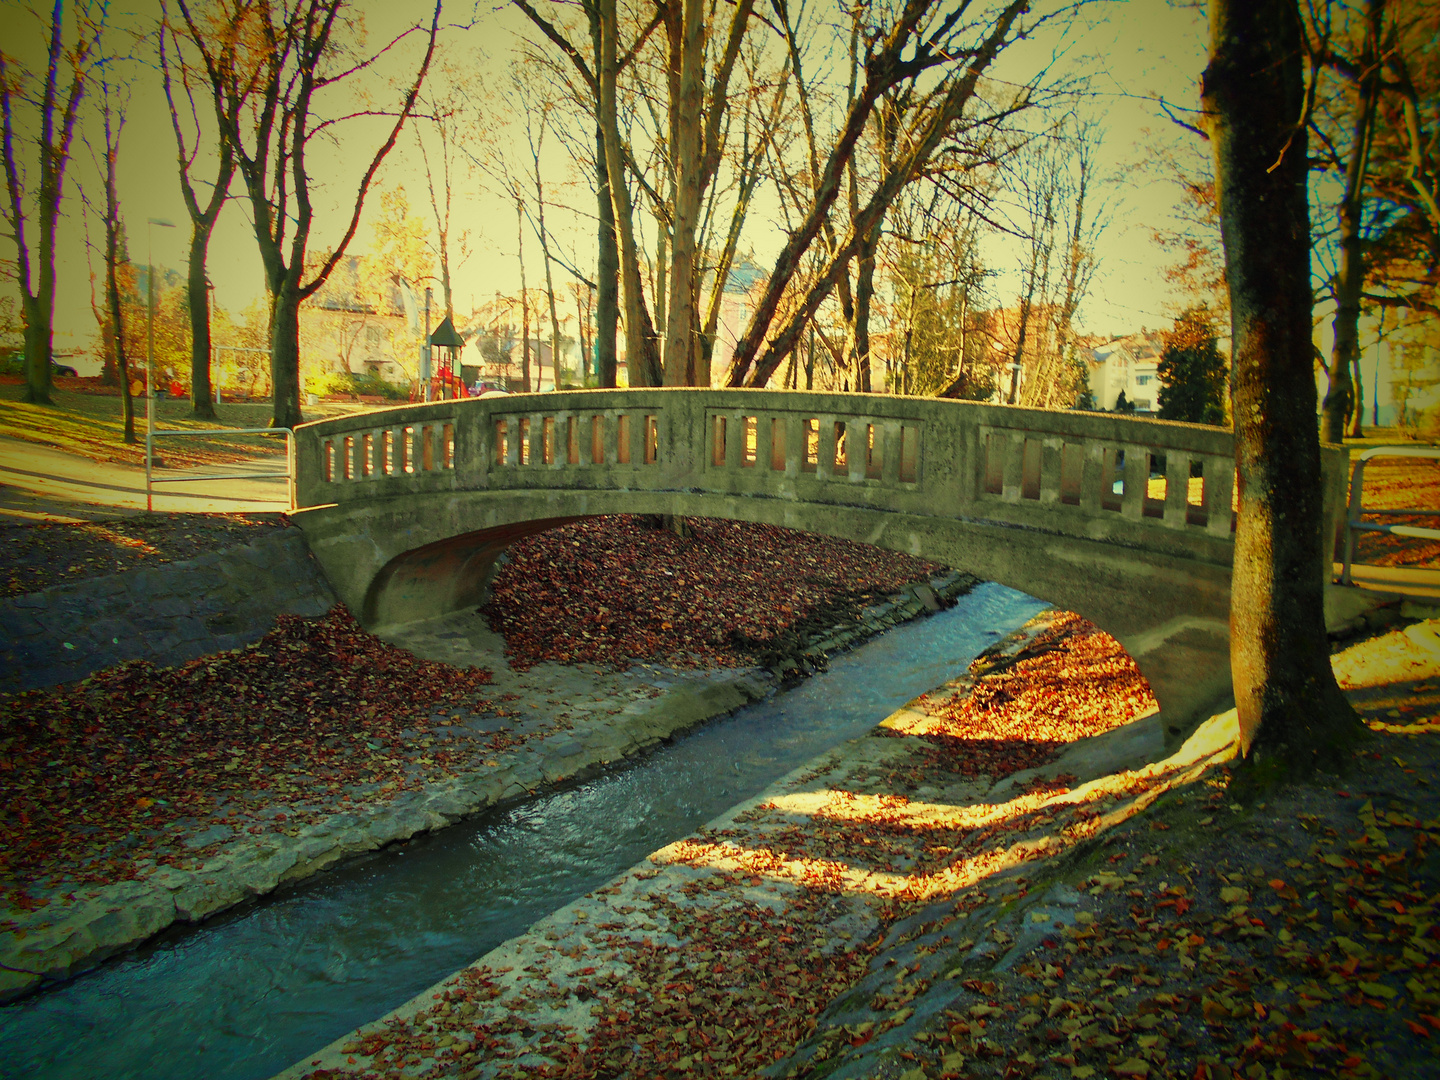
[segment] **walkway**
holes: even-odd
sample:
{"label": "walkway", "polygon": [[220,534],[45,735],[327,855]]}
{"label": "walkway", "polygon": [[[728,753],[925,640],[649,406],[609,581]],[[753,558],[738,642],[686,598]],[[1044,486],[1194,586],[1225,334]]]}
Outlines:
{"label": "walkway", "polygon": [[[0,517],[45,521],[80,521],[143,511],[146,505],[144,468],[113,462],[98,462],[43,445],[0,437]],[[153,509],[172,512],[247,512],[286,511],[290,506],[285,479],[257,479],[190,482],[155,486]],[[275,458],[236,464],[185,469],[183,475],[276,471]],[[159,470],[156,476],[163,476],[170,470]]]}

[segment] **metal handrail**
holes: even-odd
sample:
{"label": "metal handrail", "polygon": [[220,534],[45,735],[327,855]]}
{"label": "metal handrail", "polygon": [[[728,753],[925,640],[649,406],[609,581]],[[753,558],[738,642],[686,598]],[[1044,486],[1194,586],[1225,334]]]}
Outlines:
{"label": "metal handrail", "polygon": [[[153,511],[153,485],[159,483],[176,483],[220,480],[282,478],[287,480],[287,494],[291,510],[295,504],[295,448],[294,431],[290,428],[268,427],[264,428],[220,429],[148,429],[146,435],[146,482],[147,512]],[[152,471],[154,456],[153,439],[162,437],[235,435],[243,434],[284,434],[286,438],[286,469],[281,472],[210,475],[195,475],[155,478]]]}
{"label": "metal handrail", "polygon": [[1351,571],[1356,533],[1360,531],[1375,531],[1407,536],[1440,539],[1440,530],[1421,526],[1372,524],[1361,521],[1362,514],[1367,513],[1392,517],[1409,516],[1440,516],[1440,509],[1402,509],[1366,510],[1363,505],[1363,482],[1365,466],[1374,457],[1408,457],[1440,459],[1440,447],[1402,445],[1375,447],[1362,452],[1352,476],[1348,501],[1344,561],[1340,582],[1344,585],[1352,585]]}

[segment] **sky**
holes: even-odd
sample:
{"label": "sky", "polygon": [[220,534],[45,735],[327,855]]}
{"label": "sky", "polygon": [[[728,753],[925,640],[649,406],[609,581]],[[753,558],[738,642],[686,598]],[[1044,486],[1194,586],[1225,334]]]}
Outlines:
{"label": "sky", "polygon": [[[1190,7],[1161,0],[1102,0],[1088,8],[1089,19],[1069,25],[1065,41],[1043,36],[1027,46],[1034,50],[1064,49],[1062,62],[1092,74],[1096,94],[1091,105],[1107,127],[1102,156],[1106,171],[1116,177],[1109,193],[1112,218],[1098,245],[1099,270],[1078,318],[1085,331],[1109,335],[1168,325],[1179,303],[1160,274],[1167,257],[1150,240],[1150,229],[1164,222],[1177,199],[1173,186],[1143,174],[1137,167],[1156,141],[1193,138],[1164,117],[1153,99],[1158,94],[1181,109],[1195,107],[1206,48],[1204,20]],[[181,271],[185,264],[190,227],[178,187],[175,146],[158,76],[143,71],[136,83],[121,159],[120,197],[130,232],[131,256]],[[456,276],[457,308],[518,288],[514,207],[487,195],[481,182],[471,182],[456,203],[457,225],[470,228],[478,249]],[[244,201],[235,198],[222,214],[211,245],[210,271],[217,301],[236,313],[264,292],[261,268]],[[80,208],[72,190],[62,224],[56,351],[87,349],[95,330]],[[513,8],[481,9],[475,29],[460,32],[464,51],[482,47],[481,80],[495,86],[506,80],[523,23]],[[376,144],[358,129],[347,135],[334,160],[317,164],[314,173],[334,182],[321,193],[321,232],[334,232],[341,217],[333,205],[352,199],[357,160]],[[404,183],[417,213],[425,184],[412,139],[403,138],[381,175],[385,184]],[[991,243],[984,256],[999,273],[992,286],[1000,298],[1017,290],[1016,254],[1002,243]],[[762,262],[783,241],[777,224],[754,221],[745,234]],[[373,36],[383,33],[399,8],[414,13],[412,6],[363,3]],[[573,244],[585,270],[594,264],[587,222]],[[95,173],[79,142],[71,179],[87,182]],[[527,269],[532,289],[540,279],[538,246],[528,240]],[[370,242],[364,224],[350,251],[362,253]],[[8,3],[0,14],[8,22],[20,9]],[[176,228],[146,224],[151,218],[173,222]],[[557,268],[557,292],[570,279]],[[557,164],[554,181],[566,179]]]}

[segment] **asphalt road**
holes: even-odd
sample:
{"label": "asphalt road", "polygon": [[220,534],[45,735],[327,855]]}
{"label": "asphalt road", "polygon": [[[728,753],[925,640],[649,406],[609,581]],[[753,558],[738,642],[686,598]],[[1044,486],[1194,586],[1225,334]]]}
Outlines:
{"label": "asphalt road", "polygon": [[[97,462],[38,444],[0,437],[0,518],[47,521],[84,521],[143,512],[146,508],[145,469],[115,462]],[[153,484],[153,510],[171,512],[245,512],[282,511],[290,509],[287,480],[280,478],[187,481]],[[244,463],[188,469],[155,469],[154,478],[160,480],[181,476],[228,475],[275,472],[284,468],[284,458],[271,456]]]}

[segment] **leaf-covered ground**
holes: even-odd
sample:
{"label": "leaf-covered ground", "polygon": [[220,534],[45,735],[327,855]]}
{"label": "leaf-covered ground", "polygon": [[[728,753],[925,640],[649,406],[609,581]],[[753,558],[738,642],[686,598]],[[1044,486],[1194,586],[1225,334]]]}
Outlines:
{"label": "leaf-covered ground", "polygon": [[[79,684],[0,697],[0,898],[18,907],[33,904],[32,889],[62,876],[78,886],[131,878],[140,858],[182,867],[198,866],[215,847],[191,848],[183,841],[210,829],[218,842],[229,832],[295,828],[357,797],[380,797],[446,774],[512,744],[504,732],[476,738],[455,727],[461,711],[485,712],[491,703],[481,695],[492,676],[478,667],[463,671],[418,659],[367,634],[342,607],[319,620],[282,616],[276,629],[254,646],[164,669],[139,660],[97,674]],[[274,813],[277,802],[294,806],[290,815]]]}
{"label": "leaf-covered ground", "polygon": [[[1440,512],[1440,460],[1377,457],[1366,465],[1363,500],[1366,508],[1391,509],[1426,509]],[[1440,569],[1440,540],[1371,532],[1357,533],[1355,562],[1376,565]],[[1361,520],[1381,524],[1401,524],[1431,528],[1440,527],[1440,517],[1433,515],[1394,516],[1366,513]]]}
{"label": "leaf-covered ground", "polygon": [[909,584],[944,572],[934,563],[853,542],[762,525],[718,519],[688,519],[689,538],[658,529],[639,516],[613,516],[577,522],[518,542],[492,585],[492,602],[484,609],[494,628],[505,636],[508,662],[520,671],[546,660],[625,666],[636,660],[659,659],[678,667],[749,666],[796,647],[805,634],[853,622],[863,608]]}

